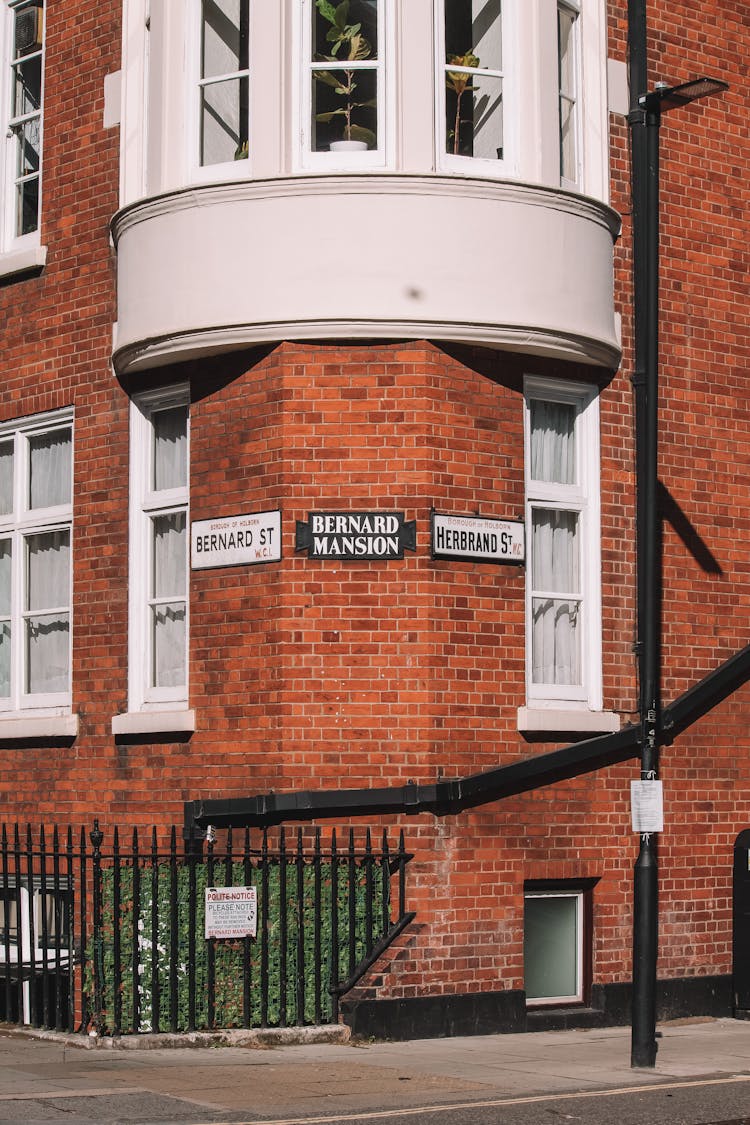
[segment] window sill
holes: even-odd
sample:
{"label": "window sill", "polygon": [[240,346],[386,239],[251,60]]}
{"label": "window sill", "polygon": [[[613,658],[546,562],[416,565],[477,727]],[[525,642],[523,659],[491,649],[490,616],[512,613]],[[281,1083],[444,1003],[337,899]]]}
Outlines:
{"label": "window sill", "polygon": [[46,264],[47,252],[47,246],[35,246],[30,248],[18,250],[0,254],[0,279],[10,279],[16,276],[41,271]]}
{"label": "window sill", "polygon": [[520,733],[529,735],[578,734],[597,734],[614,733],[620,729],[620,717],[616,712],[553,708],[534,708],[520,707],[517,713],[518,729]]}
{"label": "window sill", "polygon": [[79,732],[78,714],[38,716],[0,718],[0,743],[27,741],[31,742],[48,741],[71,741],[76,738]]}
{"label": "window sill", "polygon": [[112,734],[117,737],[125,737],[154,736],[174,734],[184,736],[192,734],[196,730],[195,710],[178,710],[142,712],[130,712],[112,717]]}

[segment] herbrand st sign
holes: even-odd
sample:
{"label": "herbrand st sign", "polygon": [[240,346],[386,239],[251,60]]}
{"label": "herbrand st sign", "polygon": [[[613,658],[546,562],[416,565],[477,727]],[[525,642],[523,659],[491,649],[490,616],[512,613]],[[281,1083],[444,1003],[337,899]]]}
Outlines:
{"label": "herbrand st sign", "polygon": [[296,521],[296,551],[307,550],[309,558],[323,559],[372,560],[402,559],[405,549],[416,551],[416,521],[405,521],[403,512],[358,512],[324,511],[309,514],[308,522]]}
{"label": "herbrand st sign", "polygon": [[518,521],[504,521],[475,516],[445,515],[432,512],[432,554],[434,558],[471,560],[469,561],[520,564],[524,564],[524,525]]}

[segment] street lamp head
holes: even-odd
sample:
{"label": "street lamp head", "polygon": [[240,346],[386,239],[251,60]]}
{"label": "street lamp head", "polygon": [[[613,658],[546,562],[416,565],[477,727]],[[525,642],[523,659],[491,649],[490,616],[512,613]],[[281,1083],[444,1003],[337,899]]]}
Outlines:
{"label": "street lamp head", "polygon": [[728,89],[728,83],[719,79],[707,77],[700,77],[678,85],[670,86],[663,84],[657,84],[653,90],[638,99],[639,105],[647,111],[661,113],[683,106],[691,102],[711,95],[720,93]]}

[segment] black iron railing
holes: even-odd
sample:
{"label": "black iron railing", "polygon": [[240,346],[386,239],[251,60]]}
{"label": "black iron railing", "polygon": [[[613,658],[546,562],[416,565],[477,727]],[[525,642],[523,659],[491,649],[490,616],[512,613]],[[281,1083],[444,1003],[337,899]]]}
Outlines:
{"label": "black iron railing", "polygon": [[[67,1030],[92,1030],[102,1035],[240,1027],[278,1027],[336,1022],[340,1000],[414,917],[406,911],[406,867],[409,860],[402,834],[394,848],[384,833],[377,849],[368,829],[358,841],[350,830],[340,845],[335,831],[323,842],[321,830],[297,830],[291,838],[282,827],[271,841],[265,831],[254,846],[249,829],[206,842],[198,837],[179,841],[174,827],[164,840],[153,830],[145,841],[134,829],[125,844],[118,829],[106,838],[95,820],[91,833],[64,834],[1,829],[0,840],[0,1020]],[[229,939],[206,935],[206,888],[250,888],[257,901],[256,935]]]}

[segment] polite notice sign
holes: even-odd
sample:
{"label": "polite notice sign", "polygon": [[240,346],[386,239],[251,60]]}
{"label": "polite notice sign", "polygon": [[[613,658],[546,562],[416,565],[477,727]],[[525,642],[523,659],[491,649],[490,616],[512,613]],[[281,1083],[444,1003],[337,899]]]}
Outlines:
{"label": "polite notice sign", "polygon": [[257,926],[257,903],[256,888],[252,886],[210,887],[205,890],[205,938],[237,939],[256,936]]}
{"label": "polite notice sign", "polygon": [[194,522],[191,528],[191,561],[193,569],[252,564],[279,560],[281,556],[281,512],[277,510],[251,514],[239,515]]}
{"label": "polite notice sign", "polygon": [[493,563],[523,564],[525,556],[524,547],[524,525],[519,521],[505,521],[475,516],[432,514],[432,554],[434,558],[457,559]]}

